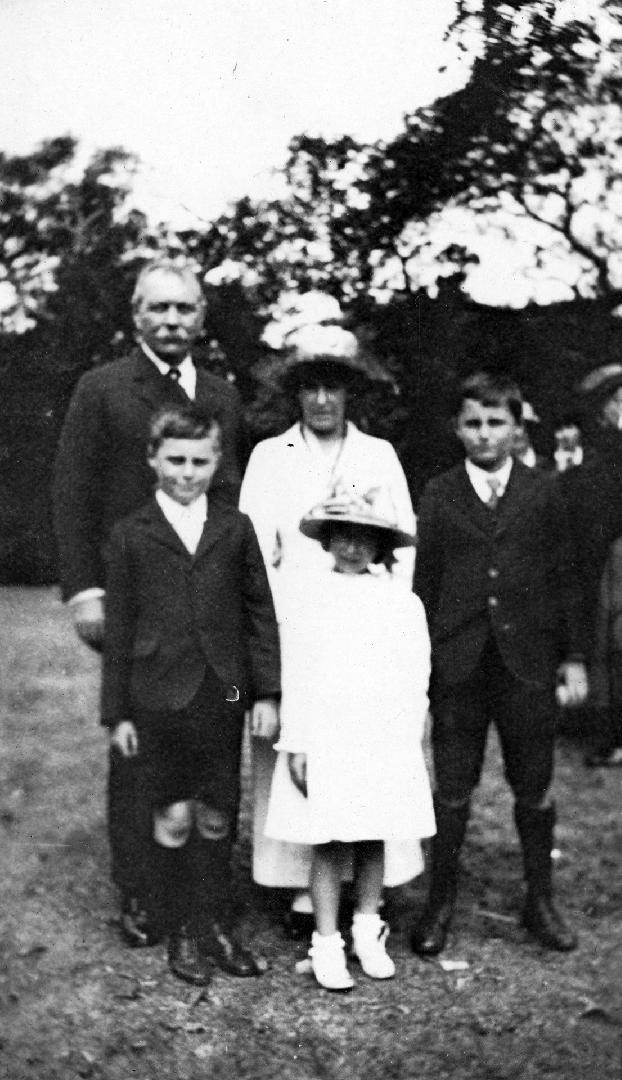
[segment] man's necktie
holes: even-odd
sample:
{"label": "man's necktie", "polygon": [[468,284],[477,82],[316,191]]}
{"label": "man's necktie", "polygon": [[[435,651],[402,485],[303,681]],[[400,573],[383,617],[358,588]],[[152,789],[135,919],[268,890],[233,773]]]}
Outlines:
{"label": "man's necktie", "polygon": [[180,376],[180,372],[176,366],[170,366],[166,372],[165,377],[170,381],[175,384],[179,384]]}
{"label": "man's necktie", "polygon": [[500,498],[501,486],[501,481],[496,477],[490,477],[487,481],[490,491],[490,495],[486,505],[492,512],[496,509]]}

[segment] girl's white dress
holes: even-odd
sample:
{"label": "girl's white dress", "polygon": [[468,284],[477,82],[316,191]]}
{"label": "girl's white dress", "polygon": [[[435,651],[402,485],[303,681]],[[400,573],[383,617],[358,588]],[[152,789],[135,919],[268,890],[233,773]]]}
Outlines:
{"label": "girl's white dress", "polygon": [[[327,497],[336,485],[360,496],[377,487],[386,492],[393,506],[397,525],[406,532],[414,532],[414,517],[406,479],[394,449],[387,441],[365,434],[348,421],[344,441],[333,457],[324,455],[310,434],[298,423],[279,436],[263,440],[253,450],[242,484],[239,507],[251,517],[264,557],[280,623],[287,611],[296,619],[298,602],[311,590],[320,601],[333,580],[332,560],[319,543],[309,539],[299,531],[299,520],[315,505]],[[266,814],[277,755],[268,739],[253,738],[253,879],[262,886],[304,889],[308,886],[312,851],[308,845],[278,840],[265,834]],[[385,885],[396,886],[409,880],[423,870],[420,844],[415,840],[387,844],[385,855]],[[393,572],[396,585],[409,596],[413,574],[414,548],[399,549],[398,562]],[[304,648],[293,652],[294,666],[284,663],[284,678],[292,687],[298,677],[298,664],[304,673],[307,661]]]}
{"label": "girl's white dress", "polygon": [[[281,733],[265,828],[267,836],[293,843],[316,844],[362,840],[412,841],[435,834],[431,791],[422,751],[422,737],[428,702],[427,693],[430,665],[430,647],[423,606],[415,595],[404,590],[388,572],[371,572],[355,576],[333,572],[322,576],[321,589],[311,575],[283,600],[280,613],[284,679],[281,713]],[[287,752],[304,752],[307,756],[307,798],[303,797],[292,784],[287,763]]]}

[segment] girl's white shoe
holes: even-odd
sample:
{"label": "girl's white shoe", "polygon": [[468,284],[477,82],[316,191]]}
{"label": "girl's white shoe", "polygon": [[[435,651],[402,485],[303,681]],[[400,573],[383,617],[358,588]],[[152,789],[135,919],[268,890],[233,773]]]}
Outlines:
{"label": "girl's white shoe", "polygon": [[389,933],[388,925],[382,920],[378,914],[355,913],[353,917],[352,932],[353,953],[359,961],[365,974],[374,979],[389,979],[395,975],[395,964],[386,951],[386,943]]}
{"label": "girl's white shoe", "polygon": [[354,983],[346,965],[344,941],[339,932],[329,935],[321,935],[315,930],[312,935],[311,947],[309,951],[309,956],[313,973],[318,984],[328,990],[336,992],[346,992],[352,990]]}

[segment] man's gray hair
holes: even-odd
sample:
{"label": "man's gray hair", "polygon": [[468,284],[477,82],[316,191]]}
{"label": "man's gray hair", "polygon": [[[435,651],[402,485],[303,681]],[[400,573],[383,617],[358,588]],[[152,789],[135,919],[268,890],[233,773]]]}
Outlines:
{"label": "man's gray hair", "polygon": [[173,275],[186,282],[191,282],[196,289],[200,300],[201,306],[205,307],[206,302],[199,278],[193,266],[186,262],[181,262],[168,258],[160,258],[147,263],[138,274],[132,296],[132,309],[136,310],[142,302],[147,281],[155,273],[165,273]]}

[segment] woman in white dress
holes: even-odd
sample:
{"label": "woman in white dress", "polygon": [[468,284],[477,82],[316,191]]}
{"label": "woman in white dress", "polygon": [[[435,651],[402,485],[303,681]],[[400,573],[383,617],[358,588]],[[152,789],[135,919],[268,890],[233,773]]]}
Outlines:
{"label": "woman in white dress", "polygon": [[[348,396],[367,378],[365,367],[358,358],[356,338],[338,326],[305,326],[289,337],[293,352],[287,378],[300,406],[301,420],[279,436],[262,441],[254,448],[242,484],[240,506],[252,519],[266,564],[278,614],[290,593],[294,595],[312,572],[330,574],[331,558],[322,548],[299,531],[299,522],[310,507],[326,498],[336,486],[356,496],[378,487],[385,491],[398,527],[412,534],[414,517],[406,479],[393,447],[386,441],[363,433],[346,417]],[[311,855],[310,847],[265,837],[265,820],[275,755],[270,738],[253,738],[254,785],[253,878],[259,885],[303,891],[308,885]],[[422,870],[420,845],[409,843],[388,844],[385,869],[386,885],[403,884]],[[398,549],[394,576],[405,592],[412,590],[413,548]],[[295,911],[310,911],[308,900],[298,896],[294,902]],[[322,579],[314,585],[322,594]]]}
{"label": "woman in white dress", "polygon": [[351,855],[354,863],[356,905],[352,927],[353,950],[365,973],[372,978],[391,978],[396,970],[385,948],[388,931],[378,914],[384,875],[385,842],[416,842],[435,833],[431,793],[421,745],[428,700],[430,646],[423,606],[417,596],[399,588],[390,570],[393,548],[409,538],[362,499],[341,503],[334,497],[304,517],[300,527],[305,535],[320,541],[333,559],[333,570],[320,583],[314,574],[308,587],[290,591],[281,608],[281,641],[283,657],[281,732],[266,824],[266,835],[280,840],[313,845],[310,883],[316,926],[309,955],[316,979],[324,988],[343,991],[352,987],[337,922],[344,855]]}

